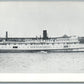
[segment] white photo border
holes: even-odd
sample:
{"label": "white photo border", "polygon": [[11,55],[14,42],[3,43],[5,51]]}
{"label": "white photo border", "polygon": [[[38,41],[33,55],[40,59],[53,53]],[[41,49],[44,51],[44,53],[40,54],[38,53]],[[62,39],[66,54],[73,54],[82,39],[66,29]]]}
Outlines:
{"label": "white photo border", "polygon": [[59,73],[52,73],[54,74],[46,73],[48,74],[44,73],[40,74],[35,73],[37,74],[33,73],[35,74],[31,73],[27,74],[29,73],[12,73],[14,74],[10,73],[1,73],[0,76],[0,82],[84,82],[84,74],[82,73],[76,73],[78,74],[74,73],[68,73],[70,74],[66,73],[61,73],[63,74]]}

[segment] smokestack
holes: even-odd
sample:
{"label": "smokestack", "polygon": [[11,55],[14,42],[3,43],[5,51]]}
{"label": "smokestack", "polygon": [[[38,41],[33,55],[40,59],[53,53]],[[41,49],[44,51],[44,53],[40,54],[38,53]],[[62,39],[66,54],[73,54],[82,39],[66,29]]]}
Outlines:
{"label": "smokestack", "polygon": [[47,30],[43,30],[43,39],[48,39],[47,32]]}
{"label": "smokestack", "polygon": [[6,42],[8,38],[8,32],[6,30]]}

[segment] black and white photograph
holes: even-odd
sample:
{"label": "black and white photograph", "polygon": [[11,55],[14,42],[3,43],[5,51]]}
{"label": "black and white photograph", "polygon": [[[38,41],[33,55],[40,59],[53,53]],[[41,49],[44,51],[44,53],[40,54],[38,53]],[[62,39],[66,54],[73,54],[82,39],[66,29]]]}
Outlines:
{"label": "black and white photograph", "polygon": [[31,0],[33,1],[29,0],[0,0],[0,73],[84,73],[84,1],[80,0],[48,0],[50,1],[44,0]]}

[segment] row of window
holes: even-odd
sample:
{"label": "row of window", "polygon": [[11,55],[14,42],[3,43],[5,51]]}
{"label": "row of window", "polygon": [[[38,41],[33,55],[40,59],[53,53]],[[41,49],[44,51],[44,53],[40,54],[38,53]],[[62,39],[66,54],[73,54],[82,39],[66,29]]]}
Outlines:
{"label": "row of window", "polygon": [[3,46],[0,48],[50,48],[47,46],[36,46],[24,47],[12,46],[14,47],[3,47]]}
{"label": "row of window", "polygon": [[22,45],[46,45],[53,44],[51,45],[58,44],[79,44],[76,42],[72,42],[74,43],[0,43],[0,45],[19,45],[17,44]]}

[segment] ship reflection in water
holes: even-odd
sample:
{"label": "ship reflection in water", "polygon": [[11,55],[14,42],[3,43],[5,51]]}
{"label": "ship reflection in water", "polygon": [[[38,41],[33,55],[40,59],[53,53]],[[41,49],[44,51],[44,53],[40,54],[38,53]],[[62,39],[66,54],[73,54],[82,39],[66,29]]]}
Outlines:
{"label": "ship reflection in water", "polygon": [[49,73],[53,72],[51,73],[60,72],[66,72],[64,73],[69,72],[84,72],[84,52],[74,53],[51,53],[39,52],[37,53],[0,53],[0,72],[5,72],[9,73],[13,72],[17,72],[20,73],[18,72],[31,73]]}

